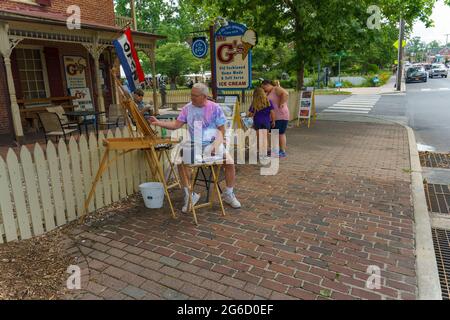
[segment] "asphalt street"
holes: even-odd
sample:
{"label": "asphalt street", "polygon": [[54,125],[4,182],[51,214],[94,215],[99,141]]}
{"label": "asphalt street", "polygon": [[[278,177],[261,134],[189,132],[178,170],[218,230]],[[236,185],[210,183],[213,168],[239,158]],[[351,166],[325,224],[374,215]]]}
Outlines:
{"label": "asphalt street", "polygon": [[333,114],[350,118],[355,117],[381,118],[386,120],[390,120],[403,123],[413,128],[418,146],[419,150],[441,152],[450,152],[450,79],[446,78],[433,78],[424,83],[411,83],[406,85],[408,90],[403,94],[369,95],[335,96],[316,96],[316,109],[319,114]]}
{"label": "asphalt street", "polygon": [[407,84],[407,93],[405,97],[405,111],[409,126],[413,128],[416,136],[417,143],[426,146],[430,146],[430,151],[445,152],[450,152],[450,79],[446,78],[435,78],[428,79],[427,83],[417,83]]}

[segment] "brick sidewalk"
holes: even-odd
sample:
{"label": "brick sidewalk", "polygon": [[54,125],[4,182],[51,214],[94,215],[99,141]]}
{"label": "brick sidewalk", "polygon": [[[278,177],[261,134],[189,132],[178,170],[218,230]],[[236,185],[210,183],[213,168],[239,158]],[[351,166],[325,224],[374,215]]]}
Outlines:
{"label": "brick sidewalk", "polygon": [[[282,160],[278,176],[260,176],[258,166],[240,166],[238,176],[237,195],[244,207],[239,210],[227,209],[227,217],[221,217],[217,210],[201,209],[198,214],[200,226],[193,225],[191,216],[182,215],[176,220],[171,219],[167,210],[147,210],[140,199],[119,210],[94,226],[83,226],[71,231],[75,243],[70,252],[81,258],[83,290],[65,298],[88,299],[324,299],[415,299],[417,290],[415,263],[413,210],[411,204],[409,150],[406,130],[400,126],[358,123],[322,121],[311,128],[295,128],[288,131],[289,158]],[[366,290],[367,269],[371,264],[381,267],[381,290]],[[179,191],[174,193],[175,207],[181,208],[182,195]]]}

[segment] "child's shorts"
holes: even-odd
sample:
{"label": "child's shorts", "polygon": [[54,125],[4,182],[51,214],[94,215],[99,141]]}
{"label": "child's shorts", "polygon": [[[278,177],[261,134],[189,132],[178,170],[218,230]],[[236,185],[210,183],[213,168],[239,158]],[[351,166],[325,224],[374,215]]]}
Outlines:
{"label": "child's shorts", "polygon": [[268,123],[254,123],[254,129],[256,130],[260,130],[265,129],[269,130],[271,129],[271,125],[269,121]]}

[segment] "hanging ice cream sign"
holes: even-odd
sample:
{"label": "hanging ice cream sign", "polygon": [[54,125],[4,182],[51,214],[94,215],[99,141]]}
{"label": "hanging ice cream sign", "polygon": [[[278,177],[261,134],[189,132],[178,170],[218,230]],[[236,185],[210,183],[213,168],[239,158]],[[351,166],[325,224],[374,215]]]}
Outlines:
{"label": "hanging ice cream sign", "polygon": [[257,35],[255,31],[247,28],[246,26],[232,22],[229,22],[227,26],[221,27],[215,34],[215,57],[214,61],[216,73],[217,87],[220,90],[248,89],[251,85],[251,50],[257,43]]}

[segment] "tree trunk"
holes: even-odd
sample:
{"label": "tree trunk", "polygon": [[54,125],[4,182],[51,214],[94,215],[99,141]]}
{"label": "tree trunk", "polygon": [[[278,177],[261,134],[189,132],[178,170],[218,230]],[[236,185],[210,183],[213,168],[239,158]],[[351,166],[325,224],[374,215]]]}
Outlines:
{"label": "tree trunk", "polygon": [[176,82],[176,77],[172,78],[171,79],[170,88],[171,90],[175,90],[177,89]]}
{"label": "tree trunk", "polygon": [[297,89],[299,92],[304,85],[304,65],[305,67],[304,61],[300,61],[299,64],[297,71]]}

